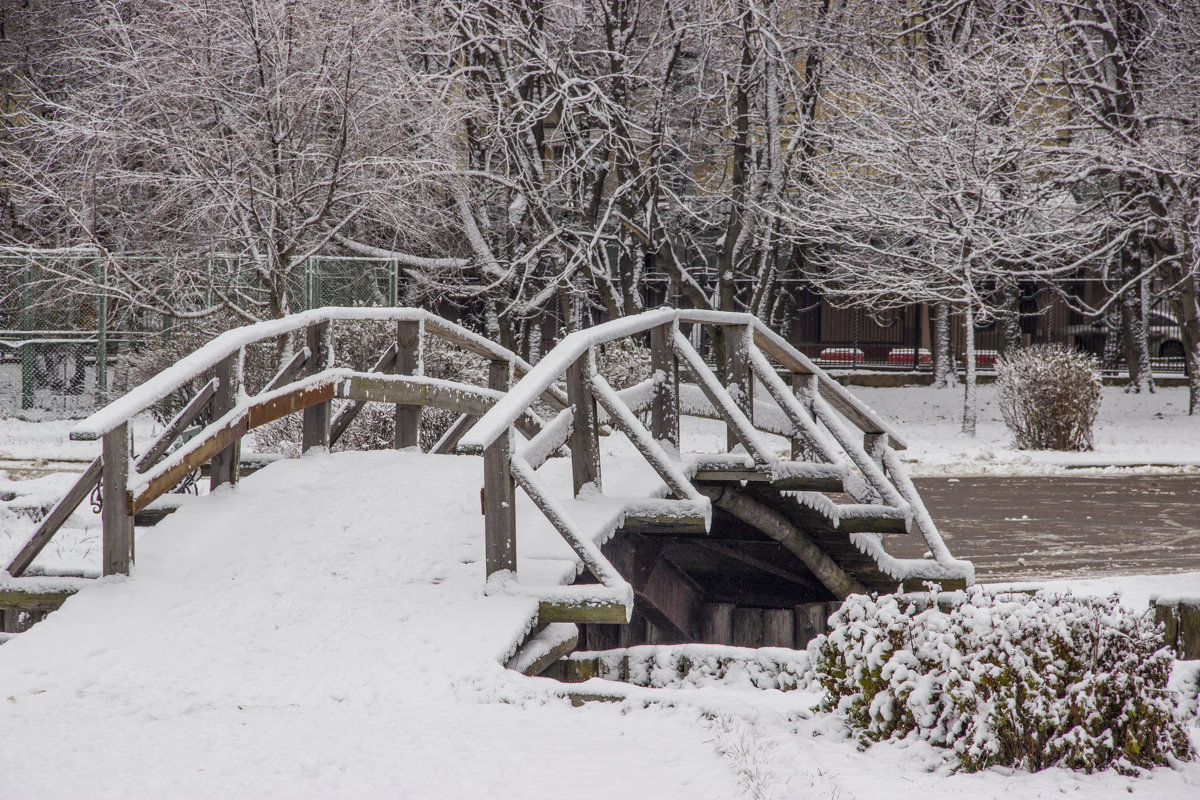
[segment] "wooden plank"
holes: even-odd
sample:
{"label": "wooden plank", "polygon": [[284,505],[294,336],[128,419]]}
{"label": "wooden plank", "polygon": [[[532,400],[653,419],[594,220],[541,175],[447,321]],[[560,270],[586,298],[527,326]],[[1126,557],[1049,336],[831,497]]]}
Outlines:
{"label": "wooden plank", "polygon": [[1177,651],[1181,660],[1195,660],[1200,659],[1200,603],[1184,601],[1178,604],[1178,628]]}
{"label": "wooden plank", "polygon": [[267,400],[258,401],[249,406],[246,411],[249,429],[253,429],[274,421],[297,411],[305,411],[329,402],[335,395],[333,383],[319,386],[305,388],[292,393]]}
{"label": "wooden plank", "polygon": [[697,470],[693,478],[697,482],[714,482],[718,483],[729,482],[769,482],[770,476],[768,471],[730,465],[728,468],[706,467]]}
{"label": "wooden plank", "polygon": [[339,382],[335,390],[335,396],[362,402],[374,402],[406,404],[417,406],[427,405],[473,416],[483,416],[496,402],[496,397],[481,390],[464,385],[451,388],[419,379],[407,380],[395,377],[375,377],[356,373],[346,380]]}
{"label": "wooden plank", "polygon": [[794,625],[793,646],[803,648],[817,636],[822,634],[826,631],[827,611],[825,602],[798,605],[793,608]]}
{"label": "wooden plank", "polygon": [[52,611],[60,608],[65,601],[78,591],[74,588],[49,591],[32,591],[13,588],[0,588],[0,608],[15,611]]}
{"label": "wooden plank", "polygon": [[794,616],[791,609],[764,609],[762,617],[763,633],[760,647],[772,647],[793,648],[795,644],[794,633]]}
{"label": "wooden plank", "polygon": [[101,492],[103,501],[102,516],[102,575],[129,574],[134,555],[134,527],[132,513],[129,507],[127,484],[128,480],[130,442],[128,424],[122,423],[104,435],[102,443],[102,461]]}
{"label": "wooden plank", "polygon": [[736,605],[732,603],[707,603],[704,608],[703,613],[701,641],[712,644],[729,645],[733,643],[733,613]]}
{"label": "wooden plank", "polygon": [[144,508],[151,502],[174,487],[186,476],[236,443],[249,428],[247,418],[243,417],[232,422],[180,456],[178,461],[169,468],[149,481],[134,497],[131,504],[131,510],[136,513]]}
{"label": "wooden plank", "polygon": [[641,610],[664,637],[664,642],[678,643],[696,641],[702,631],[702,609],[706,599],[703,593],[685,572],[660,553],[644,583],[640,587],[635,585],[635,593]]}
{"label": "wooden plank", "polygon": [[[394,369],[396,374],[410,376],[417,374],[421,356],[421,323],[417,321],[399,321],[397,325],[397,356]],[[421,416],[421,405],[398,404],[395,411],[395,428],[394,445],[396,449],[419,446],[419,436]]]}
{"label": "wooden plank", "polygon": [[623,533],[633,533],[654,536],[707,536],[708,532],[704,515],[698,513],[689,515],[661,514],[626,514],[620,529]]}
{"label": "wooden plank", "polygon": [[[215,374],[218,384],[211,402],[214,422],[236,407],[241,386],[241,353],[239,349],[222,360],[215,366]],[[210,473],[210,491],[225,483],[235,484],[238,479],[238,469],[240,458],[240,435],[227,443],[223,449],[211,454],[212,465]],[[161,491],[166,491],[184,476],[180,475],[172,484]]]}
{"label": "wooden plank", "polygon": [[484,451],[484,473],[483,504],[485,519],[485,569],[488,576],[503,570],[516,571],[516,546],[515,483],[510,470],[512,430],[499,437]]}
{"label": "wooden plank", "polygon": [[31,537],[9,564],[7,570],[10,575],[17,577],[23,573],[74,511],[88,496],[99,482],[102,471],[102,458],[98,457],[91,463],[76,482],[43,519]]}
{"label": "wooden plank", "polygon": [[801,374],[814,374],[814,369],[805,360],[801,360],[799,352],[783,345],[756,328],[753,331],[753,343],[762,352],[772,358],[790,372]]}
{"label": "wooden plank", "polygon": [[840,517],[837,521],[836,530],[843,533],[875,533],[892,535],[909,534],[909,524],[905,519],[882,515],[874,515],[856,514]]}
{"label": "wooden plank", "polygon": [[215,377],[208,382],[170,422],[162,433],[148,449],[138,459],[135,465],[135,472],[143,473],[160,461],[172,444],[211,401],[216,392],[219,381]]}
{"label": "wooden plank", "polygon": [[[329,449],[331,438],[331,400],[326,400],[303,408],[302,453],[316,447]],[[306,331],[306,344],[312,355],[308,361],[307,371],[309,375],[314,375],[324,370],[329,360],[331,344],[329,322],[322,322],[309,326]]]}
{"label": "wooden plank", "polygon": [[674,329],[674,324],[652,328],[650,332],[652,374],[662,373],[662,379],[656,385],[654,398],[651,408],[651,432],[654,439],[671,443],[677,450],[680,442],[679,425],[679,378],[678,361],[671,343]]}
{"label": "wooden plank", "polygon": [[1163,645],[1175,650],[1177,646],[1179,625],[1178,614],[1178,605],[1173,603],[1161,603],[1153,600],[1155,615],[1155,622],[1164,625]]}
{"label": "wooden plank", "polygon": [[[578,632],[574,636],[564,639],[553,646],[547,648],[532,661],[525,666],[521,673],[530,676],[536,676],[541,675],[552,665],[576,649],[579,641]],[[535,634],[522,649],[523,652],[526,647],[538,647]],[[513,668],[518,660],[518,655],[508,662],[508,668]]]}
{"label": "wooden plank", "polygon": [[628,620],[628,613],[624,604],[616,602],[571,602],[541,601],[539,605],[538,620],[545,623],[558,622],[609,624],[625,624]]}
{"label": "wooden plank", "polygon": [[732,646],[757,648],[762,645],[763,637],[763,608],[734,608],[732,619]]}
{"label": "wooden plank", "polygon": [[584,486],[592,484],[599,493],[602,489],[596,406],[591,387],[591,354],[590,350],[569,365],[566,374],[568,400],[574,409],[572,429],[568,441],[572,462],[573,493],[577,497]]}

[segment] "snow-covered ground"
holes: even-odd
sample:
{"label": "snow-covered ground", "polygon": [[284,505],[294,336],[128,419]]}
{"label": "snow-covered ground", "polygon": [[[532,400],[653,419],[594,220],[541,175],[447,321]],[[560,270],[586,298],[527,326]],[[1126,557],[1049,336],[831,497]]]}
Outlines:
{"label": "snow-covered ground", "polygon": [[[954,774],[946,754],[921,742],[885,742],[863,752],[837,717],[813,712],[816,694],[756,689],[740,683],[680,690],[586,685],[627,699],[573,706],[559,684],[506,671],[499,664],[532,615],[534,602],[517,596],[484,596],[478,460],[387,452],[314,456],[273,465],[233,489],[202,497],[154,529],[140,532],[133,578],[99,582],[40,624],[0,648],[0,798],[93,797],[477,798],[482,797],[894,798],[1115,797],[1180,798],[1200,796],[1200,763],[1134,778],[1050,770],[1034,774],[997,769],[974,775]],[[1097,453],[1077,456],[1015,452],[983,386],[979,438],[958,435],[960,392],[919,388],[853,390],[906,434],[914,474],[1055,473],[1066,463],[1175,465],[1170,471],[1192,471],[1200,460],[1200,421],[1185,416],[1182,388],[1137,397],[1107,388],[1097,428]],[[54,468],[53,459],[87,460],[99,452],[96,443],[66,441],[70,423],[1,422],[0,460]],[[1196,592],[1200,573],[1052,582],[1052,588],[1102,594],[1119,591],[1130,608],[1145,609],[1150,594]],[[80,569],[97,562],[98,521],[84,505],[39,561],[43,568]],[[26,481],[0,475],[0,494],[20,492],[27,503],[61,495],[74,476],[61,472]],[[20,546],[34,524],[0,503],[0,557]],[[689,451],[722,450],[725,432],[715,423],[691,420],[683,433]],[[135,436],[147,442],[153,426],[143,423]],[[535,513],[521,499],[522,520]]]}
{"label": "snow-covered ground", "polygon": [[1053,475],[1088,467],[1093,473],[1117,467],[1125,470],[1200,473],[1200,415],[1187,416],[1187,389],[1183,387],[1160,388],[1154,394],[1127,394],[1122,387],[1104,387],[1101,406],[1094,430],[1095,451],[1084,453],[1016,450],[995,402],[995,385],[978,386],[979,417],[977,435],[973,438],[961,433],[963,388],[936,389],[929,387],[876,388],[853,386],[851,391],[897,427],[907,440],[908,448],[902,455],[913,475]]}
{"label": "snow-covered ground", "polygon": [[[862,752],[837,718],[811,711],[816,695],[746,687],[626,691],[627,700],[572,706],[559,684],[506,671],[499,664],[534,614],[534,601],[516,596],[484,596],[478,459],[387,452],[316,455],[275,464],[230,489],[207,495],[140,536],[134,577],[95,584],[31,630],[0,648],[0,772],[5,800],[82,795],[95,798],[528,798],[532,797],[843,798],[981,798],[1058,796],[1183,798],[1200,791],[1200,763],[1133,778],[1049,770],[1034,774],[1001,770],[958,776],[943,752],[916,742],[884,743]],[[534,557],[542,546],[534,536],[520,555]],[[1099,587],[1142,586],[1146,581],[1118,580]],[[535,514],[522,499],[519,520]]]}

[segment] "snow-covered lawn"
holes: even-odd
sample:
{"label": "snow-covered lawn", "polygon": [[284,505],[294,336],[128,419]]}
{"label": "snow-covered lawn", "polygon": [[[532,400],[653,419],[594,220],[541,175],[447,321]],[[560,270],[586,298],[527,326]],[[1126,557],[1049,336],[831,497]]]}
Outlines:
{"label": "snow-covered lawn", "polygon": [[[533,600],[514,596],[484,596],[478,460],[385,452],[312,456],[271,466],[232,489],[205,496],[138,538],[138,563],[132,579],[103,581],[0,649],[0,798],[11,799],[71,796],[137,798],[478,798],[508,797],[869,798],[1140,797],[1176,800],[1200,795],[1200,764],[1192,763],[1135,778],[1052,769],[1033,774],[996,768],[976,775],[954,774],[947,754],[919,741],[886,742],[862,751],[837,717],[813,712],[817,694],[754,689],[743,683],[687,689],[647,689],[610,684],[579,687],[624,695],[625,700],[572,705],[561,684],[505,671],[500,662],[533,614]],[[919,388],[853,390],[907,435],[914,474],[1054,473],[1065,463],[1200,464],[1200,421],[1183,415],[1184,389],[1138,397],[1106,388],[1094,454],[1071,456],[1014,451],[991,403],[992,388],[982,386],[980,436],[974,441],[957,434],[960,392]],[[70,423],[20,423],[0,422],[0,460],[89,459],[97,444],[65,440]],[[1200,591],[1200,573],[1052,582],[1051,587],[1104,595],[1119,590],[1130,608],[1145,609],[1150,594]],[[97,521],[85,505],[47,552],[42,565],[74,568],[96,561]],[[0,492],[18,490],[32,500],[60,495],[74,477],[60,472],[31,481],[0,478]],[[0,504],[0,557],[19,547],[33,524]],[[697,420],[684,428],[688,450],[720,450],[725,442],[722,426]],[[533,514],[522,499],[521,520]]]}
{"label": "snow-covered lawn", "polygon": [[[572,706],[556,683],[506,672],[499,663],[534,613],[532,599],[484,595],[477,459],[379,452],[318,455],[272,465],[239,485],[202,498],[139,538],[135,576],[91,586],[42,623],[0,648],[0,772],[5,800],[80,795],[96,798],[499,798],[503,797],[876,798],[1047,797],[1076,792],[1092,797],[1187,797],[1200,786],[1200,763],[1158,770],[1142,779],[1051,770],[1035,774],[997,770],[975,775],[954,775],[946,754],[918,742],[885,743],[862,752],[836,717],[812,712],[814,693],[753,690],[743,684],[687,690],[628,689],[626,700]],[[533,513],[522,501],[519,519]]]}
{"label": "snow-covered lawn", "polygon": [[971,438],[961,432],[963,388],[937,389],[926,387],[875,388],[855,386],[850,390],[892,423],[906,436],[909,448],[902,454],[913,475],[1060,474],[1070,468],[1108,469],[1115,466],[1127,469],[1200,473],[1200,416],[1187,416],[1187,389],[1183,387],[1160,388],[1154,394],[1127,394],[1122,387],[1104,387],[1101,406],[1094,431],[1095,451],[1083,453],[1016,450],[995,403],[995,385],[978,386],[979,410],[977,437]]}

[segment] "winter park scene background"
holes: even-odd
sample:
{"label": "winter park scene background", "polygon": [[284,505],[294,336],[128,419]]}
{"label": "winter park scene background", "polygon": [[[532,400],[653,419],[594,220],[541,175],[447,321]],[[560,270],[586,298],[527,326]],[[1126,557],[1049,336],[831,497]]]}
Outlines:
{"label": "winter park scene background", "polygon": [[504,797],[873,798],[1200,797],[1200,4],[1171,0],[0,0],[0,608],[0,798],[457,798]]}

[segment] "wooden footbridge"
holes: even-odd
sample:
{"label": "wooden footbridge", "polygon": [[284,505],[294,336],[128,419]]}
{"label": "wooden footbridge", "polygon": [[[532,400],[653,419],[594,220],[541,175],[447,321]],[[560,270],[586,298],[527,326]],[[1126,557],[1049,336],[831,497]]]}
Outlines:
{"label": "wooden footbridge", "polygon": [[[395,447],[417,447],[423,408],[448,409],[459,416],[430,452],[477,455],[484,540],[486,593],[532,597],[538,610],[524,641],[515,643],[510,665],[532,674],[544,672],[569,650],[690,641],[799,647],[822,629],[830,604],[861,591],[887,592],[929,581],[958,586],[972,581],[972,565],[951,557],[897,455],[906,445],[896,431],[780,337],[749,315],[660,309],[570,334],[534,367],[488,339],[422,310],[325,308],[229,331],[79,424],[71,438],[102,440],[102,452],[14,558],[0,587],[6,630],[20,629],[61,604],[84,581],[22,576],[76,507],[98,488],[103,526],[102,575],[128,574],[134,558],[134,529],[171,511],[170,492],[209,464],[211,488],[238,483],[241,438],[253,429],[293,413],[303,415],[302,450],[331,447],[367,402],[395,405]],[[597,351],[625,337],[649,344],[651,378],[617,391],[595,370]],[[489,364],[486,387],[423,376],[422,347],[434,336]],[[395,341],[368,371],[353,370],[335,349],[334,327],[393,326]],[[201,385],[159,437],[132,455],[131,420],[174,392]],[[248,385],[243,366],[248,348],[278,343],[283,336],[304,343],[285,366],[261,386]],[[524,556],[520,541],[535,526],[549,525],[570,548],[563,569]],[[689,445],[687,415],[725,423],[725,448]],[[930,553],[923,560],[890,557],[884,541],[892,535],[921,535]],[[697,352],[702,332],[723,345],[725,369],[719,375]],[[518,489],[533,503],[517,503]]]}

